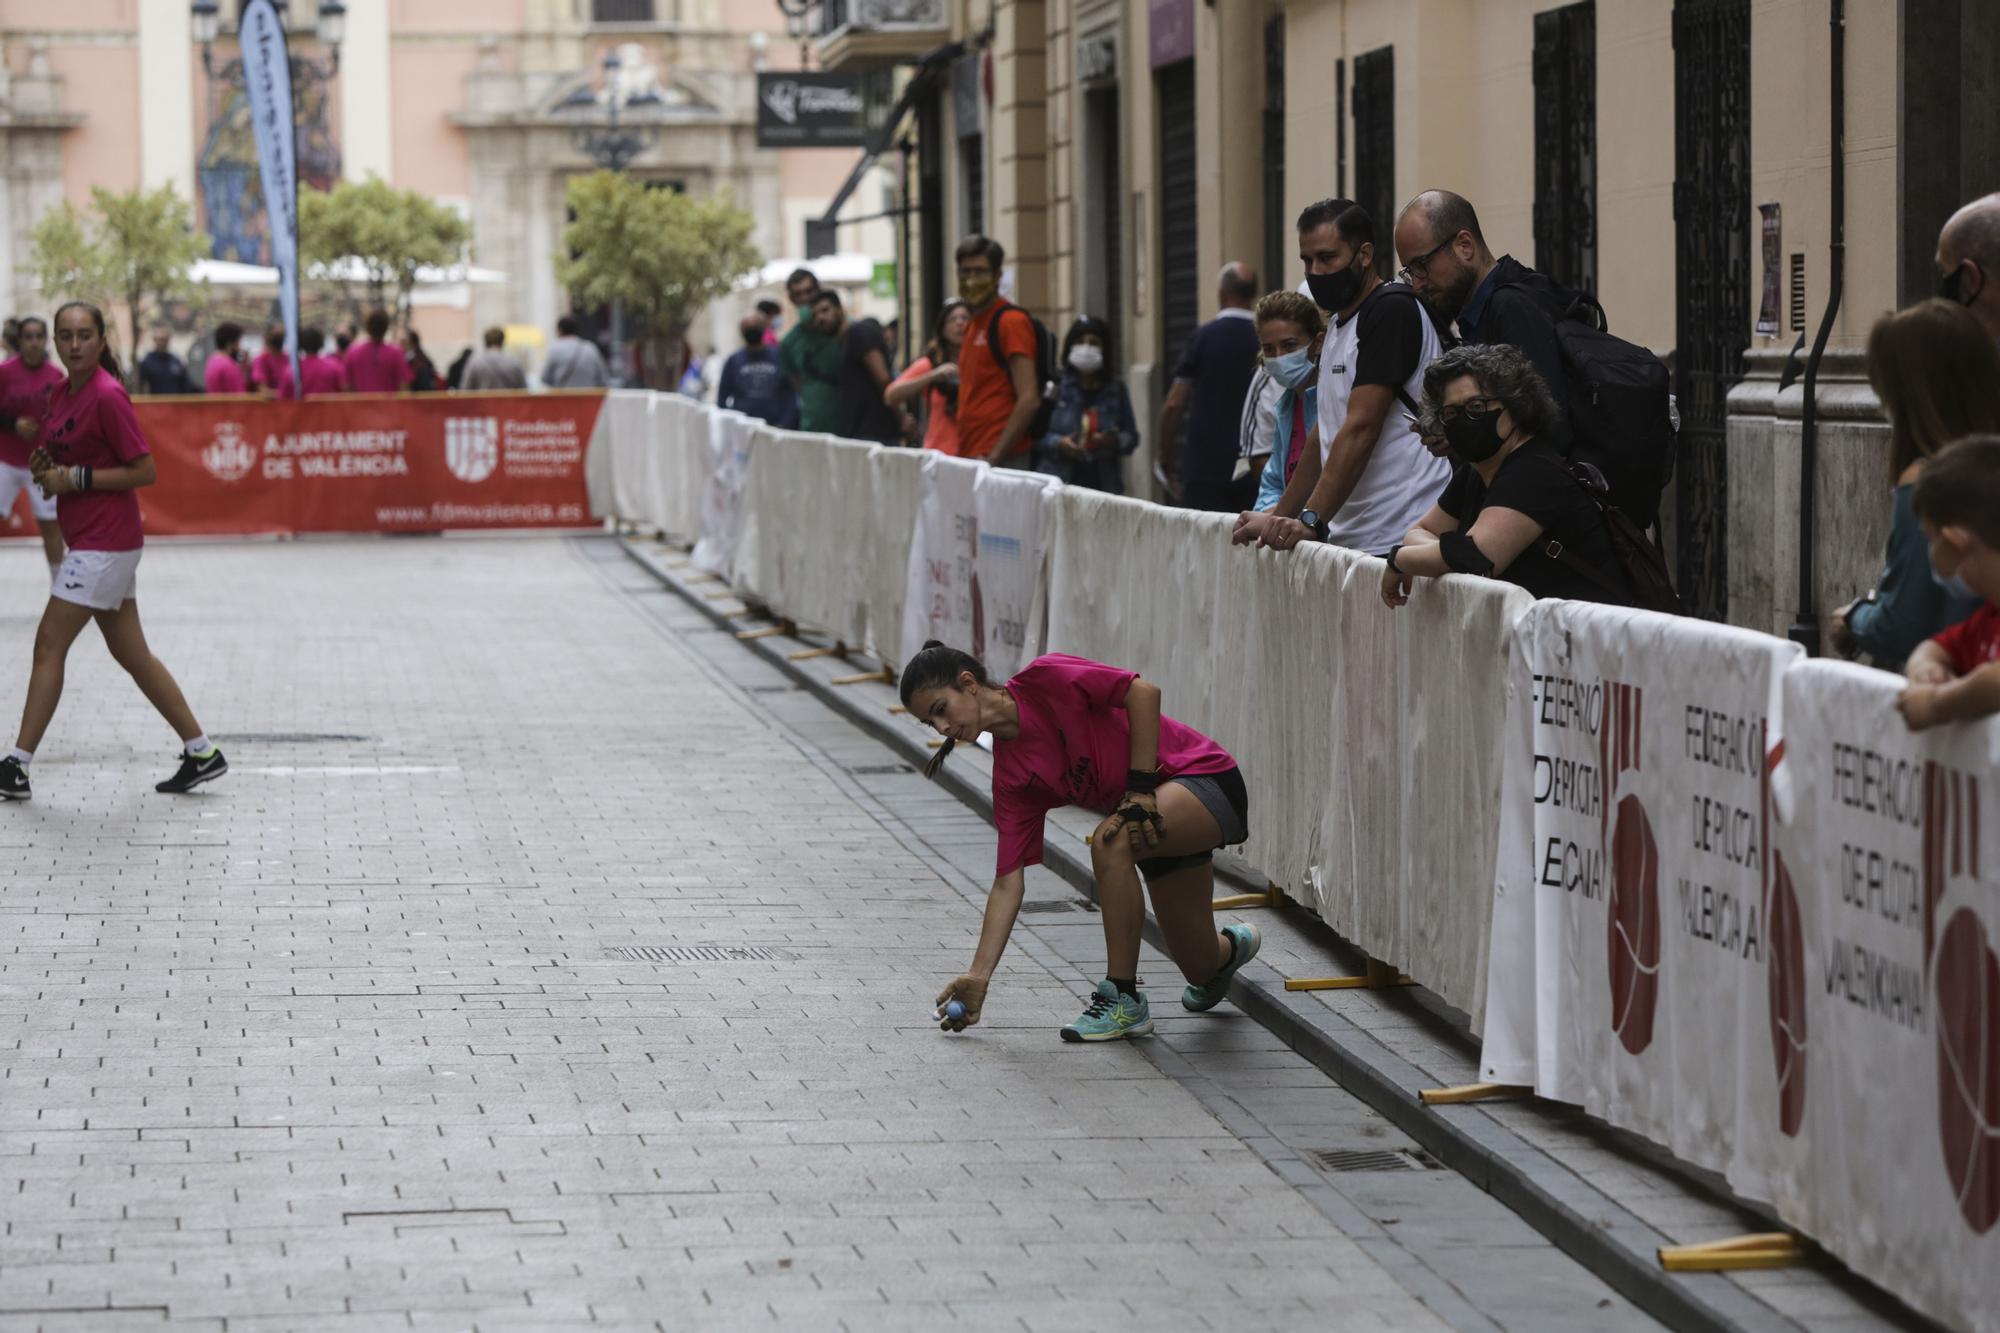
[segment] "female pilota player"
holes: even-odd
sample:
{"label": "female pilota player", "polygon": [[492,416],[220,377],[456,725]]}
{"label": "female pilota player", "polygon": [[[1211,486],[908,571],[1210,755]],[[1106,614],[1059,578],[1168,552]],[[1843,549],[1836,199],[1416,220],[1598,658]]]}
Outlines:
{"label": "female pilota player", "polygon": [[1108,816],[1091,836],[1092,859],[1107,948],[1107,971],[1080,1017],[1060,1029],[1064,1041],[1104,1041],[1152,1032],[1149,1004],[1136,983],[1143,911],[1139,877],[1143,874],[1170,953],[1188,982],[1181,1001],[1189,1011],[1206,1011],[1222,1001],[1233,975],[1257,953],[1261,942],[1256,927],[1241,922],[1217,931],[1213,910],[1213,852],[1247,838],[1247,789],[1231,755],[1206,736],[1161,714],[1161,691],[1133,672],[1061,653],[1041,656],[1001,686],[990,682],[980,661],[933,640],[903,669],[899,693],[911,714],[946,738],[926,773],[934,774],[954,745],[990,732],[994,741],[993,797],[998,838],[997,870],[973,964],[936,997],[940,1015],[954,999],[965,1006],[962,1019],[943,1018],[942,1027],[954,1032],[979,1022],[988,987],[1021,907],[1026,866],[1041,863],[1045,814],[1071,803]]}
{"label": "female pilota player", "polygon": [[0,799],[25,800],[31,795],[27,769],[62,697],[68,648],[94,618],[112,655],[185,742],[176,774],[155,786],[159,792],[183,793],[224,774],[228,764],[200,728],[176,681],[147,645],[134,594],[144,535],[136,489],[153,484],[157,471],[107,343],[103,313],[93,305],[74,301],[58,310],[54,322],[56,346],[69,378],[50,393],[31,463],[37,484],[58,500],[58,521],[69,550],[55,578],[34,643],[32,670],[17,745],[0,763]]}

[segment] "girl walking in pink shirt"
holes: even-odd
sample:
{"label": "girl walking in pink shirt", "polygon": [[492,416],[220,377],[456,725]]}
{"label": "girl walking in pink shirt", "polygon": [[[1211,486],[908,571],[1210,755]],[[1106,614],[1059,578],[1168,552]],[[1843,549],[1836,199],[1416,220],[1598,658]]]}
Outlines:
{"label": "girl walking in pink shirt", "polygon": [[38,485],[57,498],[59,523],[69,551],[58,571],[34,643],[31,676],[17,744],[0,763],[0,800],[26,800],[31,794],[27,770],[62,697],[67,650],[94,618],[112,655],[185,743],[176,774],[155,786],[161,792],[186,792],[225,773],[227,762],[202,731],[171,673],[149,650],[135,599],[136,572],[144,544],[137,489],[154,483],[156,469],[107,343],[103,315],[96,306],[74,301],[56,312],[56,348],[69,377],[50,394],[31,463]]}
{"label": "girl walking in pink shirt", "polygon": [[946,739],[927,772],[933,774],[957,742],[974,742],[983,731],[994,737],[993,801],[999,840],[997,871],[973,965],[938,994],[940,1014],[956,1000],[964,1016],[942,1018],[947,1031],[978,1023],[991,979],[1020,910],[1027,866],[1042,862],[1044,816],[1056,808],[1075,804],[1107,816],[1091,837],[1092,859],[1108,954],[1107,971],[1082,1014],[1059,1032],[1064,1041],[1104,1041],[1148,1034],[1153,1028],[1148,1001],[1136,984],[1143,906],[1139,879],[1143,876],[1169,952],[1187,980],[1182,1006],[1200,1013],[1223,1000],[1232,977],[1261,947],[1256,927],[1241,922],[1217,931],[1213,911],[1213,851],[1247,838],[1247,791],[1231,755],[1206,736],[1161,714],[1159,689],[1133,672],[1061,653],[1039,657],[1002,686],[991,683],[976,658],[932,640],[902,671],[900,691],[905,707]]}

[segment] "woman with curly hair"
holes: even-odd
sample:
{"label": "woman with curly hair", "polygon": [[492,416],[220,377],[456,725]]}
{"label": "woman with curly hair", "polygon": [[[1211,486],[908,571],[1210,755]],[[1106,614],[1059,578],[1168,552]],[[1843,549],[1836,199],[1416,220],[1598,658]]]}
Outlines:
{"label": "woman with curly hair", "polygon": [[1455,572],[1507,580],[1537,596],[1631,605],[1632,589],[1609,532],[1603,512],[1554,447],[1537,438],[1557,422],[1560,414],[1548,387],[1523,353],[1508,344],[1461,346],[1437,358],[1426,369],[1418,433],[1433,452],[1449,456],[1457,466],[1453,478],[1434,506],[1388,555],[1382,582],[1382,598],[1392,608],[1406,603],[1413,579]]}

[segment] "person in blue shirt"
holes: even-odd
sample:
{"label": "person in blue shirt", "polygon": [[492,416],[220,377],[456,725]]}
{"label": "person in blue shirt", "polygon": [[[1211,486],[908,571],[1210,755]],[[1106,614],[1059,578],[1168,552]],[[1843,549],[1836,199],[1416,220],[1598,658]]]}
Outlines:
{"label": "person in blue shirt", "polygon": [[1325,318],[1311,299],[1296,292],[1279,290],[1266,295],[1258,302],[1255,312],[1263,369],[1281,389],[1271,407],[1273,447],[1260,478],[1256,510],[1269,511],[1278,503],[1305,449],[1316,448],[1317,369],[1325,331]]}
{"label": "person in blue shirt", "polygon": [[1077,319],[1066,333],[1061,347],[1062,377],[1047,433],[1035,446],[1035,469],[1061,478],[1065,484],[1123,494],[1122,460],[1139,445],[1136,421],[1127,390],[1111,362],[1109,325],[1098,317],[1085,315]]}
{"label": "person in blue shirt", "polygon": [[1874,590],[1834,613],[1829,630],[1832,646],[1845,657],[1866,654],[1877,667],[1898,671],[1918,645],[1976,612],[1983,600],[1969,591],[1946,588],[1933,578],[1927,539],[1920,527],[1912,500],[1916,483],[1929,461],[1965,436],[2000,432],[2000,352],[1973,311],[1936,297],[1880,318],[1871,331],[1868,347],[1869,378],[1891,427],[1892,522],[1883,572]]}
{"label": "person in blue shirt", "polygon": [[744,345],[726,359],[718,382],[716,403],[723,408],[736,410],[780,429],[794,429],[799,424],[799,408],[796,393],[783,367],[778,349],[766,342],[766,320],[762,314],[754,312],[743,316],[739,328]]}

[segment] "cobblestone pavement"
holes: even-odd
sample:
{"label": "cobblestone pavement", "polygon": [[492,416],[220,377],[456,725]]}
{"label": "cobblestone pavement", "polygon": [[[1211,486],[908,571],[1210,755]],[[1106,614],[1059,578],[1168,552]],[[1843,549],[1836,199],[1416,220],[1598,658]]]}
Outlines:
{"label": "cobblestone pavement", "polygon": [[[1233,1010],[1182,1016],[1170,964],[1147,953],[1163,1036],[1112,1048],[1063,1046],[1054,1037],[1100,957],[1095,917],[1068,909],[1025,917],[980,1030],[946,1039],[926,1021],[931,995],[969,957],[991,859],[991,830],[675,602],[606,541],[545,539],[155,546],[140,577],[152,642],[232,759],[229,778],[193,798],[156,797],[174,741],[89,633],[73,652],[68,697],[33,769],[36,800],[0,812],[0,1330],[710,1328],[1617,1328],[1648,1322],[1481,1192],[1447,1171],[1323,1171],[1316,1152],[1405,1146],[1386,1124]],[[11,727],[41,596],[34,553],[0,550],[0,705]],[[1073,895],[1038,874],[1028,896],[1066,909]]]}

